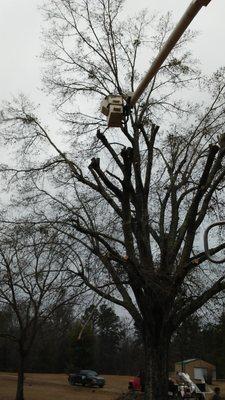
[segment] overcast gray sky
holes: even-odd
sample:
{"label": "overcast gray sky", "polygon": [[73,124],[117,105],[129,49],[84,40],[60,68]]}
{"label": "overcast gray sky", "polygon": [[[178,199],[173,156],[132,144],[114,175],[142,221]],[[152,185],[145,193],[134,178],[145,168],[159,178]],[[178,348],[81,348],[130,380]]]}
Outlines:
{"label": "overcast gray sky", "polygon": [[[19,92],[23,92],[29,96],[34,100],[41,102],[46,102],[45,98],[38,90],[41,86],[41,64],[38,58],[41,48],[41,27],[43,24],[40,12],[37,6],[41,4],[39,0],[0,0],[0,50],[1,54],[0,71],[0,100],[8,98],[13,94],[17,95]],[[224,49],[225,37],[225,26],[224,22],[225,12],[225,0],[211,0],[209,6],[203,9],[191,25],[193,29],[198,29],[201,33],[194,45],[194,50],[195,56],[199,58],[205,72],[211,72],[221,65],[225,65],[225,53]],[[147,8],[151,11],[156,11],[163,13],[169,10],[173,11],[175,22],[181,16],[189,4],[191,0],[127,0],[126,3],[129,10],[136,11]]]}

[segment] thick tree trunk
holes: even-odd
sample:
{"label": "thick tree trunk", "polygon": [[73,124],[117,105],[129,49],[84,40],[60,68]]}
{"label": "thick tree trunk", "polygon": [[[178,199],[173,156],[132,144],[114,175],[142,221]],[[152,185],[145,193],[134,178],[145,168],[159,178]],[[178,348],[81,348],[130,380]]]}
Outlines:
{"label": "thick tree trunk", "polygon": [[162,334],[159,330],[157,337],[155,337],[147,332],[145,332],[145,338],[144,336],[145,344],[145,397],[144,395],[145,400],[167,400],[168,396],[168,380],[169,376],[168,361],[168,357],[170,337],[171,336],[167,333]]}
{"label": "thick tree trunk", "polygon": [[20,354],[19,368],[18,371],[17,388],[16,396],[16,400],[24,400],[24,366],[25,358],[23,354]]}

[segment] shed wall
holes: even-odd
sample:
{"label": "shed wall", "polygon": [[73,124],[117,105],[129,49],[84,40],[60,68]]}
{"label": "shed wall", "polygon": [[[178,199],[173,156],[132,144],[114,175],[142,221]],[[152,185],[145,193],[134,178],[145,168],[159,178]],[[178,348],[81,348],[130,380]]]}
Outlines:
{"label": "shed wall", "polygon": [[[207,379],[213,378],[214,379],[215,379],[216,373],[215,374],[216,369],[217,368],[213,365],[203,360],[198,359],[200,360],[195,360],[190,362],[186,364],[184,362],[183,367],[183,372],[187,373],[189,374],[191,379],[195,379],[194,368],[202,368],[207,370]],[[175,372],[179,372],[182,371],[182,364],[180,363],[176,363],[175,366]]]}

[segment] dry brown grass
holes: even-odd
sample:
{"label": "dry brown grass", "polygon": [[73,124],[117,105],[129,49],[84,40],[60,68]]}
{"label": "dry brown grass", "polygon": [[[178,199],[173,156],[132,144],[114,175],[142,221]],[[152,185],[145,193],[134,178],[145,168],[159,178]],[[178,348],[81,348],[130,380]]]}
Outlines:
{"label": "dry brown grass", "polygon": [[[103,389],[94,388],[72,387],[67,382],[67,375],[63,374],[26,374],[25,385],[24,387],[25,391],[25,399],[28,400],[116,400],[121,394],[126,392],[128,383],[130,377],[124,376],[105,376],[106,384]],[[0,400],[15,400],[17,375],[13,373],[0,373]],[[219,380],[214,382],[213,387],[218,386],[221,388],[221,395],[225,400],[225,380]],[[211,399],[212,395],[211,395],[206,398]]]}
{"label": "dry brown grass", "polygon": [[[25,375],[25,383],[24,388],[26,400],[115,400],[123,393],[127,391],[129,377],[123,376],[105,376],[106,382],[105,387],[101,389],[97,388],[85,388],[77,386],[74,387],[69,385],[67,381],[67,376],[63,374],[28,374]],[[10,373],[0,373],[0,400],[15,400],[17,374]]]}

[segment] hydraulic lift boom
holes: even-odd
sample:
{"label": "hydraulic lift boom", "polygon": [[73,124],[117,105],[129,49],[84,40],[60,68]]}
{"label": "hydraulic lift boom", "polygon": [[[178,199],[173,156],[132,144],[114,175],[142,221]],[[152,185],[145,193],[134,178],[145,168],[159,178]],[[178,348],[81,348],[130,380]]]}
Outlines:
{"label": "hydraulic lift boom", "polygon": [[135,91],[131,99],[131,105],[133,107],[149,84],[152,79],[157,73],[164,62],[176,44],[188,27],[192,21],[199,12],[203,6],[207,6],[211,0],[193,0],[192,2],[186,11],[173,31],[167,40],[154,61],[151,66],[149,70]]}
{"label": "hydraulic lift boom", "polygon": [[[146,74],[135,91],[128,100],[129,106],[130,108],[134,107],[136,103],[149,84],[153,78],[157,73],[164,62],[177,43],[192,21],[199,12],[203,6],[207,6],[212,0],[193,0],[175,28],[167,40],[154,61]],[[121,127],[123,120],[123,102],[124,100],[122,96],[118,95],[109,95],[102,101],[101,108],[102,113],[108,117],[108,127]]]}

